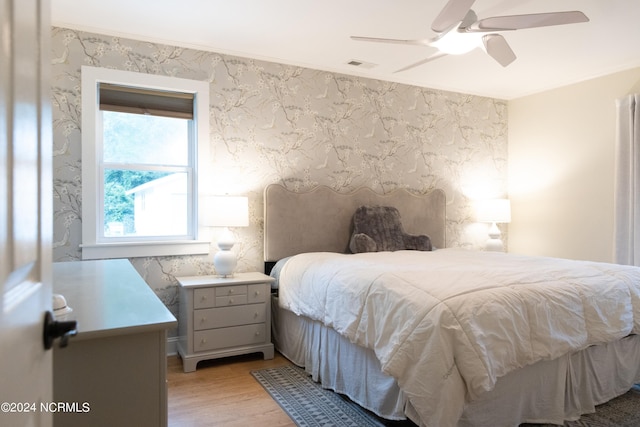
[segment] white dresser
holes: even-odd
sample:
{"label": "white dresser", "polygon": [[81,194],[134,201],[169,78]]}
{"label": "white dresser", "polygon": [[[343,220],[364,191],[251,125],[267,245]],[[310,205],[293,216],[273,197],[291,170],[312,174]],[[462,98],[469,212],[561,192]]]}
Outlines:
{"label": "white dresser", "polygon": [[264,359],[273,359],[274,349],[271,338],[270,291],[273,278],[261,273],[251,272],[249,273],[236,273],[233,277],[223,278],[216,276],[203,276],[177,277],[180,288],[179,323],[179,333],[178,352],[182,358],[184,372],[194,372],[199,361],[242,354],[262,352]]}
{"label": "white dresser", "polygon": [[59,348],[55,342],[53,356],[53,396],[55,402],[77,403],[81,411],[59,411],[54,414],[54,426],[142,426],[155,427],[167,425],[166,341],[168,329],[177,326],[175,318],[141,277],[128,260],[102,260],[53,263],[53,291],[64,295],[73,311],[58,320],[77,320],[77,335],[69,339],[68,348]]}

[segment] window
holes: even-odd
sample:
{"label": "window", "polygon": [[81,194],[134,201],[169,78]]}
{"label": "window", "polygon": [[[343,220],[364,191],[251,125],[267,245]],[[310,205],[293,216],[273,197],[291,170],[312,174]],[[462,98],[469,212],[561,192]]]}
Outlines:
{"label": "window", "polygon": [[209,241],[198,241],[198,175],[199,159],[207,159],[208,133],[208,86],[206,82],[91,67],[82,67],[82,101],[83,121],[82,144],[83,232],[82,259],[177,255],[209,253]]}

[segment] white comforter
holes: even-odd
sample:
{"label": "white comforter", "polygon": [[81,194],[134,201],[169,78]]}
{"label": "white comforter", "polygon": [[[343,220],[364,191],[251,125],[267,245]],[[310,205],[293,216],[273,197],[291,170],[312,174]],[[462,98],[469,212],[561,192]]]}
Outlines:
{"label": "white comforter", "polygon": [[279,300],[282,307],[332,327],[355,343],[374,350],[385,373],[393,376],[418,411],[424,424],[431,426],[455,425],[462,411],[465,399],[469,400],[494,387],[497,378],[519,368],[544,359],[552,359],[591,345],[615,340],[640,330],[640,268],[610,264],[537,257],[527,257],[498,253],[445,249],[432,252],[404,251],[349,255],[330,253],[301,254],[290,258],[282,268],[279,280]]}

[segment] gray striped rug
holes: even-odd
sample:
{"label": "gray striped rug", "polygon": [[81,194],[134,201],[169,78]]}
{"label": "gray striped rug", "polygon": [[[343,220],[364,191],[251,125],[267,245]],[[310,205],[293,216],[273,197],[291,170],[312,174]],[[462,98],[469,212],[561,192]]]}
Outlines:
{"label": "gray striped rug", "polygon": [[[299,427],[378,427],[415,425],[409,421],[397,422],[382,420],[336,393],[322,388],[318,383],[314,382],[304,370],[295,366],[282,366],[282,367],[251,371],[256,379]],[[636,386],[627,393],[596,408],[596,412],[592,414],[585,414],[578,421],[565,422],[564,427],[640,427],[640,387]],[[532,424],[523,424],[519,427],[555,427],[551,425]]]}
{"label": "gray striped rug", "polygon": [[304,370],[295,366],[283,366],[276,368],[270,368],[251,372],[256,379],[299,427],[333,426],[338,427],[385,427],[382,423],[372,414],[345,399],[332,391],[323,389],[318,383],[314,382]]}

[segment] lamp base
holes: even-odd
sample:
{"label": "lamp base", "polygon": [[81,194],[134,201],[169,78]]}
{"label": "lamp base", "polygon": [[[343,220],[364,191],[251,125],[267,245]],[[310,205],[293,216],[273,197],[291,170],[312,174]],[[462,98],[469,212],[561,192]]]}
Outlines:
{"label": "lamp base", "polygon": [[489,228],[488,232],[489,238],[486,242],[486,251],[499,251],[504,252],[504,245],[501,239],[501,232],[494,221]]}
{"label": "lamp base", "polygon": [[220,250],[214,255],[213,262],[216,273],[222,277],[232,277],[237,264],[237,259],[235,253],[231,251],[235,243],[235,239],[228,227],[225,227],[217,243]]}
{"label": "lamp base", "polygon": [[222,249],[214,255],[213,263],[215,268],[216,273],[222,277],[232,277],[237,264],[236,255],[231,251],[227,249]]}
{"label": "lamp base", "polygon": [[504,250],[504,245],[501,239],[497,239],[491,238],[486,241],[486,245],[485,248],[487,251],[498,251],[503,252]]}

